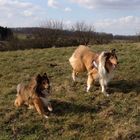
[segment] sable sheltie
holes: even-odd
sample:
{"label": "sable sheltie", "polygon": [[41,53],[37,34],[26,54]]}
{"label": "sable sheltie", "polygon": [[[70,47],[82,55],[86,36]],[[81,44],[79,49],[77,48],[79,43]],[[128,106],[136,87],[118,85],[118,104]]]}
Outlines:
{"label": "sable sheltie", "polygon": [[77,74],[83,72],[87,71],[88,72],[87,85],[87,92],[88,92],[90,88],[93,81],[99,80],[100,86],[101,84],[102,92],[107,96],[109,96],[106,91],[108,83],[112,78],[113,76],[113,72],[116,67],[118,63],[118,60],[114,49],[110,51],[104,51],[100,53],[96,53],[91,51],[89,47],[82,45],[80,45],[74,52],[70,58],[69,60],[70,64],[71,65],[73,70],[72,73],[72,77],[75,82]]}
{"label": "sable sheltie", "polygon": [[45,107],[47,107],[49,111],[52,111],[52,107],[50,102],[48,100],[48,96],[50,93],[50,83],[46,73],[45,72],[42,76],[39,74],[36,76],[31,78],[31,79],[28,84],[22,83],[18,84],[17,87],[17,96],[15,100],[14,104],[16,107],[20,107],[21,105],[25,104],[30,108],[35,108],[38,113],[46,118],[48,118],[48,117],[45,111]]}

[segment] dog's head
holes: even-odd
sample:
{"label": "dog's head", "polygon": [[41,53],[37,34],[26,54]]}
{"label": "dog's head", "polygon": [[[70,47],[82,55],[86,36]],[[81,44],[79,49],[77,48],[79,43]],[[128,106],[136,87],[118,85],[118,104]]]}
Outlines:
{"label": "dog's head", "polygon": [[48,77],[46,73],[45,73],[41,76],[39,73],[36,78],[37,86],[41,91],[45,90],[49,91],[50,89],[50,82]]}
{"label": "dog's head", "polygon": [[116,54],[116,50],[114,49],[108,52],[104,52],[104,55],[106,59],[106,63],[110,63],[113,69],[116,68],[117,64],[118,66],[118,59]]}

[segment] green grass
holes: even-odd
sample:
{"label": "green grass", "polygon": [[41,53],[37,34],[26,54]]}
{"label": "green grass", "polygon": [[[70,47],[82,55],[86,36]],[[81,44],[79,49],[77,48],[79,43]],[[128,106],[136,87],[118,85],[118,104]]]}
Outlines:
{"label": "green grass", "polygon": [[[105,97],[101,92],[100,86],[97,85],[92,87],[90,93],[85,93],[86,85],[86,73],[79,76],[77,84],[72,82],[71,73],[71,69],[68,60],[75,48],[74,47],[66,48],[58,48],[42,49],[6,52],[0,52],[0,140],[9,140],[13,139],[24,140],[75,140],[122,140],[120,139],[129,140],[136,140],[140,139],[140,44],[136,43],[115,43],[115,44],[95,46],[90,47],[94,50],[97,51],[107,50],[112,48],[116,48],[119,60],[119,65],[114,80],[110,84],[111,93],[109,97]],[[28,110],[25,106],[17,109],[13,105],[16,93],[16,85],[23,80],[28,80],[32,75],[47,72],[51,81],[52,89],[52,93],[51,100],[54,110],[50,115],[49,119],[45,119],[38,115],[36,111],[32,110]]]}

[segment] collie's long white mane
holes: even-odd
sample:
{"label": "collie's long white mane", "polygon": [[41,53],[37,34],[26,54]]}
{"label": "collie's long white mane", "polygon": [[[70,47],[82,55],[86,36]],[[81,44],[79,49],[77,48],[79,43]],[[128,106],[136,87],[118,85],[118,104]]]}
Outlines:
{"label": "collie's long white mane", "polygon": [[106,60],[104,54],[105,56],[105,52],[102,52],[99,56],[99,62],[98,69],[99,77],[102,78],[107,74],[105,67],[105,62]]}
{"label": "collie's long white mane", "polygon": [[[112,73],[108,73],[106,70],[105,66],[106,60],[105,54],[106,52],[105,51],[103,52],[99,55],[99,63],[98,67],[99,81],[102,88],[102,92],[105,93],[106,92],[106,88],[109,81],[112,79],[113,75]],[[107,96],[109,95],[107,94],[106,94]]]}

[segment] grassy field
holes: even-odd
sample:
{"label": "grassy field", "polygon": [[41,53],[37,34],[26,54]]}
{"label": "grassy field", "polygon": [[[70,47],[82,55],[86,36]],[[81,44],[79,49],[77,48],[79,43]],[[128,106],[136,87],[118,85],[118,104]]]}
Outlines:
{"label": "grassy field", "polygon": [[[92,46],[91,48],[96,51],[109,50],[107,49],[116,48],[119,60],[119,66],[117,70],[114,79],[110,84],[110,88],[111,92],[109,97],[105,97],[101,92],[100,86],[98,85],[92,87],[90,93],[85,93],[86,85],[86,74],[79,75],[78,82],[73,83],[71,76],[71,69],[68,60],[75,48],[74,47],[64,48],[58,48],[42,49],[6,52],[0,52],[0,140],[72,140],[140,140],[140,44],[136,43],[114,43],[116,44]],[[37,114],[37,112],[33,110],[29,110],[24,106],[18,109],[15,108],[13,104],[16,93],[16,85],[23,80],[28,80],[32,75],[47,72],[51,81],[52,89],[52,93],[51,100],[54,110],[53,112],[49,114],[49,119],[43,118]]]}

